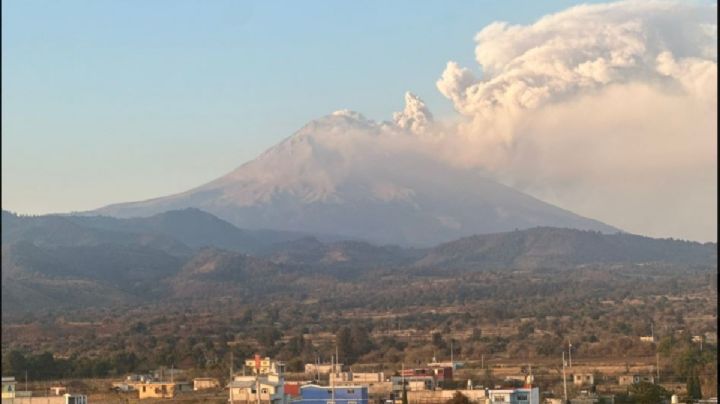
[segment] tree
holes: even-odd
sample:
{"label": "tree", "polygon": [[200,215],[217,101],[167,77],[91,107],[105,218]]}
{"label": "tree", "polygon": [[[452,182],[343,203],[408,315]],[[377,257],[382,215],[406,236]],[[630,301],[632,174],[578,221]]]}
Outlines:
{"label": "tree", "polygon": [[523,339],[527,338],[529,336],[534,332],[534,328],[533,324],[529,322],[525,322],[518,327],[518,338]]}
{"label": "tree", "polygon": [[687,379],[687,393],[690,399],[700,399],[702,395],[701,392],[701,385],[697,374],[693,374],[689,375]]}
{"label": "tree", "polygon": [[18,378],[27,368],[27,360],[25,356],[20,351],[14,350],[5,355],[2,365],[2,371],[3,375],[14,375]]}
{"label": "tree", "polygon": [[447,401],[446,404],[469,404],[470,402],[469,398],[463,394],[459,391],[456,391],[452,398]]}
{"label": "tree", "polygon": [[662,387],[648,382],[641,382],[630,387],[630,395],[637,404],[656,404],[661,402],[665,399],[669,397],[669,392]]}
{"label": "tree", "polygon": [[336,336],[337,346],[338,350],[338,354],[341,355],[346,364],[350,364],[354,363],[355,359],[355,354],[353,350],[353,346],[351,334],[349,327],[342,327]]}
{"label": "tree", "polygon": [[432,333],[432,342],[435,347],[439,349],[443,349],[443,350],[447,348],[447,344],[446,343],[443,339],[441,333]]}

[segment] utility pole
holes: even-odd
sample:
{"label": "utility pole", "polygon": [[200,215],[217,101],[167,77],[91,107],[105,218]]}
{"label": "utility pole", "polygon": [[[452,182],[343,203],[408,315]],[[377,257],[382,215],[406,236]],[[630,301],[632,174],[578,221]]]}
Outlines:
{"label": "utility pole", "polygon": [[335,360],[331,355],[331,364],[332,372],[330,380],[331,384],[331,396],[332,404],[336,404],[335,401],[335,391],[334,387],[335,371],[335,364],[334,360]]}
{"label": "utility pole", "polygon": [[256,354],[255,357],[255,368],[256,392],[256,396],[257,404],[261,404],[260,391],[260,385],[259,381],[260,369],[260,358],[258,354]]}
{"label": "utility pole", "polygon": [[404,378],[405,374],[404,369],[404,361],[401,365],[401,383],[404,390],[405,382]]}
{"label": "utility pole", "polygon": [[572,345],[570,341],[569,342],[569,348],[568,352],[569,356],[569,367],[572,368],[572,357],[571,353],[572,349]]}
{"label": "utility pole", "polygon": [[565,358],[564,352],[563,350],[562,364],[563,384],[564,399],[563,403],[566,404],[568,400],[567,395],[567,387],[566,380],[565,365],[566,367]]}
{"label": "utility pole", "polygon": [[234,403],[234,394],[232,384],[234,377],[233,378],[234,368],[234,361],[233,352],[231,349],[230,356],[230,363],[229,372],[230,372],[229,376],[229,380],[230,400],[230,404]]}

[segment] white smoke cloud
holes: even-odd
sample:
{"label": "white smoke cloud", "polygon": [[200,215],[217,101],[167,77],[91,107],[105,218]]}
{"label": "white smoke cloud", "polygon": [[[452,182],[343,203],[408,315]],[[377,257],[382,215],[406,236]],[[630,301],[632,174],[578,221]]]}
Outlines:
{"label": "white smoke cloud", "polygon": [[422,100],[417,96],[410,92],[406,92],[405,97],[405,107],[403,111],[394,113],[393,118],[394,123],[401,128],[409,130],[414,133],[425,133],[433,123],[433,116]]}
{"label": "white smoke cloud", "polygon": [[717,27],[716,6],[686,3],[629,1],[576,7],[543,18],[530,25],[489,24],[476,35],[476,59],[480,66],[478,73],[449,61],[436,86],[452,103],[461,116],[454,136],[445,136],[443,155],[454,164],[485,168],[502,181],[558,205],[633,232],[657,236],[670,236],[701,240],[716,240]]}

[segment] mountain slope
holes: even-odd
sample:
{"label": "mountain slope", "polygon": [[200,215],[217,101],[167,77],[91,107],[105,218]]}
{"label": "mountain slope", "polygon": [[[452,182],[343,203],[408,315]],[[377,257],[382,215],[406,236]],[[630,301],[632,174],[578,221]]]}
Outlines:
{"label": "mountain slope", "polygon": [[211,246],[246,253],[264,250],[275,244],[307,237],[308,234],[268,230],[250,230],[240,229],[206,212],[192,208],[182,210],[170,211],[148,217],[122,219],[106,216],[47,215],[41,216],[19,216],[6,211],[2,211],[2,244],[8,244],[24,241],[31,242],[39,246],[66,247],[92,246],[106,244],[116,244],[142,246],[159,249],[176,256],[190,256],[193,249]]}
{"label": "mountain slope", "polygon": [[620,234],[608,235],[597,232],[555,228],[536,228],[527,230],[469,237],[440,245],[430,250],[427,255],[417,262],[415,266],[476,269],[559,267],[596,263],[634,263],[657,262],[710,265],[717,265],[717,245],[713,243],[701,243],[667,239],[656,239],[628,234]]}
{"label": "mountain slope", "polygon": [[615,228],[556,207],[494,181],[479,171],[454,167],[413,148],[418,135],[389,124],[371,121],[354,112],[341,111],[311,122],[289,138],[223,177],[194,189],[175,195],[139,202],[116,204],[99,209],[96,213],[120,217],[147,216],[170,210],[197,207],[242,228],[268,228],[309,233],[342,234],[377,243],[427,246],[465,236],[544,226],[552,226],[615,232]]}

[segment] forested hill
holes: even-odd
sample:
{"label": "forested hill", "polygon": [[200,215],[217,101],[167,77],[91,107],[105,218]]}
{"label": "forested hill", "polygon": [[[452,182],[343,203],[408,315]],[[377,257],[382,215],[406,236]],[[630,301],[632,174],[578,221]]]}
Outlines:
{"label": "forested hill", "polygon": [[103,307],[117,304],[167,301],[178,298],[206,301],[223,294],[251,300],[258,299],[261,293],[293,293],[311,300],[332,288],[363,286],[377,291],[382,289],[385,276],[403,276],[403,285],[427,275],[439,279],[451,279],[461,273],[542,269],[580,270],[582,266],[605,269],[617,264],[648,265],[642,270],[649,275],[661,266],[679,272],[693,266],[717,271],[717,245],[667,239],[655,239],[627,234],[606,235],[597,232],[547,227],[469,237],[427,249],[413,249],[394,246],[378,246],[358,241],[325,241],[299,234],[240,229],[198,209],[164,213],[150,218],[120,219],[101,217],[46,216],[20,217],[3,211],[2,224],[2,311],[24,312],[58,307],[73,308],[93,302]]}
{"label": "forested hill", "polygon": [[504,267],[527,268],[569,266],[596,263],[637,263],[658,262],[707,265],[717,265],[717,243],[702,243],[670,239],[658,239],[623,233],[609,235],[596,232],[557,228],[540,227],[526,230],[468,237],[440,245],[432,249],[414,265],[426,267],[471,268],[500,268]]}

